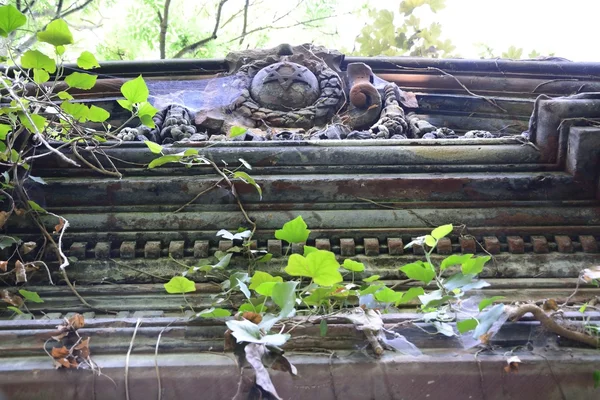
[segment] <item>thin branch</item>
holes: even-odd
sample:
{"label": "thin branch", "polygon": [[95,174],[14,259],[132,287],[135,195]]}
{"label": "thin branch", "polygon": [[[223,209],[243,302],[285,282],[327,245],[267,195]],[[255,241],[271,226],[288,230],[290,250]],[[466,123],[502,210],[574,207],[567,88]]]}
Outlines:
{"label": "thin branch", "polygon": [[126,400],[130,400],[129,389],[128,375],[129,369],[129,365],[130,357],[132,350],[137,331],[142,322],[141,318],[138,318],[132,337],[128,351],[126,356],[125,371],[125,384],[126,396]]}
{"label": "thin branch", "polygon": [[240,46],[242,44],[246,35],[247,27],[248,16],[249,0],[246,0],[245,3],[244,10],[244,14],[243,27],[241,37],[239,43]]}
{"label": "thin branch", "polygon": [[158,15],[160,23],[159,46],[160,48],[160,58],[165,60],[166,56],[166,38],[168,27],[169,14],[169,10],[171,2],[171,0],[165,0],[162,16],[158,11]]}
{"label": "thin branch", "polygon": [[198,48],[211,41],[217,38],[217,34],[222,14],[222,10],[224,5],[228,0],[220,0],[218,5],[215,23],[212,34],[210,36],[193,43],[185,47],[175,54],[173,58],[180,58],[186,54],[194,51]]}
{"label": "thin branch", "polygon": [[[264,26],[247,31],[245,35],[241,35],[229,40],[229,44],[230,43],[237,40],[256,32],[269,29],[275,30],[279,30],[291,28],[297,26],[310,24],[310,23],[324,20],[338,17],[337,13],[336,15],[332,15],[301,21],[290,25],[282,26],[274,26],[270,25]],[[345,14],[350,14],[349,12]],[[344,13],[340,15],[345,15]]]}

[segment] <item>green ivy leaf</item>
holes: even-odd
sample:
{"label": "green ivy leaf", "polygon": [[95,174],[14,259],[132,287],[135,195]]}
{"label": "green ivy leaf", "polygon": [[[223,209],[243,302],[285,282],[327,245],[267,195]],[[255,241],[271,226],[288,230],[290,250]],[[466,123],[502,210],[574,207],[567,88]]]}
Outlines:
{"label": "green ivy leaf", "polygon": [[354,272],[361,272],[365,270],[365,268],[364,264],[350,259],[345,259],[343,265],[341,266],[347,270]]}
{"label": "green ivy leaf", "polygon": [[267,309],[262,303],[260,304],[254,305],[251,303],[243,303],[238,309],[239,312],[247,312],[247,311],[251,312],[262,313],[266,311]]}
{"label": "green ivy leaf", "polygon": [[464,275],[469,275],[467,274],[476,275],[481,273],[486,262],[492,258],[489,256],[478,257],[469,259],[463,263],[461,269]]}
{"label": "green ivy leaf", "polygon": [[363,279],[364,282],[368,282],[368,283],[376,281],[380,278],[380,275],[373,275],[371,276]]}
{"label": "green ivy leaf", "polygon": [[44,214],[48,212],[33,200],[29,200],[27,201],[32,210],[35,211],[39,213],[43,213]]}
{"label": "green ivy leaf", "polygon": [[145,82],[141,75],[138,77],[123,84],[121,88],[121,92],[125,98],[127,100],[131,103],[139,103],[146,102],[149,95],[149,91]]}
{"label": "green ivy leaf", "polygon": [[435,271],[432,265],[428,263],[421,261],[416,261],[418,262],[411,263],[399,268],[408,278],[420,281],[427,285],[435,276]]}
{"label": "green ivy leaf", "polygon": [[1,237],[0,238],[0,250],[4,250],[4,249],[12,246],[12,245],[20,243],[20,240],[17,239],[10,236],[3,236]]}
{"label": "green ivy leaf", "polygon": [[273,291],[273,287],[278,283],[274,281],[269,281],[271,282],[262,282],[259,286],[254,289],[258,294],[268,297],[271,297]]}
{"label": "green ivy leaf", "polygon": [[28,178],[35,182],[43,185],[47,185],[47,183],[43,178],[31,175],[29,175]]}
{"label": "green ivy leaf", "polygon": [[0,124],[0,140],[5,140],[9,131],[10,133],[13,129],[14,128],[10,125],[4,124]]}
{"label": "green ivy leaf", "polygon": [[40,69],[44,70],[49,73],[54,73],[56,70],[56,65],[53,59],[52,59],[43,53],[37,50],[29,50],[23,54],[21,58],[21,64],[22,68],[27,69]]}
{"label": "green ivy leaf", "polygon": [[37,303],[41,303],[45,302],[41,298],[37,292],[29,291],[24,289],[20,289],[19,292],[26,300],[32,302]]}
{"label": "green ivy leaf", "polygon": [[285,272],[292,276],[302,276],[312,278],[315,283],[322,286],[331,286],[338,282],[342,282],[343,278],[338,270],[340,264],[335,260],[335,255],[331,252],[323,250],[319,250],[309,254],[306,258],[298,254],[292,254],[288,260],[288,264],[285,269]]}
{"label": "green ivy leaf", "polygon": [[412,287],[406,292],[404,294],[401,299],[397,304],[405,304],[416,298],[425,294],[424,289],[421,287]]}
{"label": "green ivy leaf", "polygon": [[282,318],[287,318],[293,315],[295,311],[296,296],[295,292],[298,282],[278,282],[274,284],[272,292],[271,297],[276,305],[281,309],[280,316]]}
{"label": "green ivy leaf", "polygon": [[303,256],[305,257],[309,254],[313,252],[318,251],[319,249],[313,246],[310,246],[307,245],[303,246]]}
{"label": "green ivy leaf", "polygon": [[443,225],[436,228],[431,232],[431,236],[435,239],[438,240],[446,236],[451,233],[453,229],[453,225],[451,224],[446,224],[448,225]]}
{"label": "green ivy leaf", "polygon": [[144,141],[144,142],[150,150],[153,153],[157,154],[161,154],[163,149],[163,147],[157,143],[149,141]]}
{"label": "green ivy leaf", "polygon": [[164,286],[167,292],[173,294],[181,294],[196,291],[196,287],[194,282],[182,276],[175,276],[168,282],[164,284]]}
{"label": "green ivy leaf", "polygon": [[497,301],[505,298],[505,296],[494,296],[490,298],[486,298],[482,300],[481,300],[478,306],[480,312],[484,309],[492,304]]}
{"label": "green ivy leaf", "polygon": [[49,23],[44,31],[38,32],[37,37],[39,41],[49,43],[54,46],[61,46],[71,44],[74,42],[73,37],[66,22],[62,19],[58,19]]}
{"label": "green ivy leaf", "polygon": [[150,115],[140,115],[139,117],[140,121],[142,124],[151,128],[155,128],[156,127],[155,123],[153,119]]}
{"label": "green ivy leaf", "polygon": [[279,276],[273,276],[268,273],[260,271],[256,271],[252,277],[250,281],[249,289],[254,290],[259,287],[262,283],[269,282],[283,282],[283,278]]}
{"label": "green ivy leaf", "polygon": [[433,237],[430,235],[426,235],[425,238],[425,244],[430,247],[432,248],[436,246],[437,242],[437,240]]}
{"label": "green ivy leaf", "polygon": [[275,237],[280,240],[284,240],[289,243],[304,243],[308,238],[310,231],[301,216],[299,216],[294,219],[284,224],[283,228],[275,232]]}
{"label": "green ivy leaf", "polygon": [[87,121],[90,109],[85,105],[81,103],[73,103],[69,101],[62,101],[61,108],[67,113],[80,122],[85,122]]}
{"label": "green ivy leaf", "polygon": [[81,68],[87,70],[95,68],[99,68],[100,66],[96,58],[92,53],[88,51],[85,51],[81,53],[81,54],[77,59],[77,65]]}
{"label": "green ivy leaf", "polygon": [[331,295],[335,288],[328,288],[318,287],[312,291],[309,296],[306,296],[303,300],[304,303],[310,306],[319,306],[324,304],[330,299]]}
{"label": "green ivy leaf", "polygon": [[130,110],[128,111],[133,111],[133,102],[132,104],[129,100],[123,99],[118,99],[117,102],[120,105],[125,109]]}
{"label": "green ivy leaf", "polygon": [[241,171],[237,171],[233,174],[233,178],[236,178],[241,180],[246,183],[254,186],[258,192],[261,200],[262,200],[262,190],[261,188],[251,176],[245,172]]}
{"label": "green ivy leaf", "polygon": [[369,294],[373,294],[375,293],[385,286],[384,284],[373,284],[375,285],[370,285],[364,289],[360,291],[360,296],[365,296]]}
{"label": "green ivy leaf", "polygon": [[165,155],[153,160],[148,166],[149,170],[150,169],[161,166],[168,163],[174,162],[178,162],[184,156],[178,155]]}
{"label": "green ivy leaf", "polygon": [[29,121],[32,120],[36,127],[38,132],[42,132],[44,130],[47,120],[43,116],[36,114],[30,114],[29,117],[31,119],[27,118],[24,114],[20,113],[19,118],[20,121],[29,131],[34,132],[36,131]]}
{"label": "green ivy leaf", "polygon": [[22,13],[15,7],[12,5],[5,5],[0,7],[0,36],[6,37],[12,32],[25,24],[27,20],[26,16]]}
{"label": "green ivy leaf", "polygon": [[110,113],[107,111],[101,108],[94,105],[92,105],[89,110],[88,119],[93,122],[97,122],[100,123],[105,121],[110,117]]}
{"label": "green ivy leaf", "polygon": [[455,265],[460,265],[462,264],[472,257],[473,257],[473,254],[465,254],[463,255],[451,255],[443,260],[440,266],[440,270],[444,270],[449,267]]}
{"label": "green ivy leaf", "polygon": [[463,320],[456,322],[457,330],[462,334],[463,334],[469,331],[473,330],[477,327],[478,323],[477,319],[473,318],[469,319]]}
{"label": "green ivy leaf", "polygon": [[600,387],[600,370],[594,370],[593,373],[594,389],[596,389]]}
{"label": "green ivy leaf", "polygon": [[229,136],[230,138],[234,138],[241,135],[245,134],[247,132],[247,128],[242,127],[238,126],[233,126],[230,131],[230,135]]}
{"label": "green ivy leaf", "polygon": [[387,287],[383,287],[382,289],[374,294],[375,299],[380,302],[385,303],[395,303],[400,301],[403,295],[403,292],[397,292]]}
{"label": "green ivy leaf", "polygon": [[321,337],[325,337],[327,333],[328,327],[327,321],[324,317],[320,322],[320,335]]}
{"label": "green ivy leaf", "polygon": [[24,315],[23,310],[22,312],[19,308],[12,306],[8,306],[7,309],[12,311],[19,315]]}
{"label": "green ivy leaf", "polygon": [[72,100],[74,99],[72,95],[65,91],[60,91],[62,92],[58,92],[57,95],[61,100]]}
{"label": "green ivy leaf", "polygon": [[221,308],[216,308],[212,307],[208,309],[206,309],[201,311],[196,314],[197,317],[210,318],[220,318],[227,317],[231,316],[231,312],[225,309]]}
{"label": "green ivy leaf", "polygon": [[87,73],[74,72],[66,77],[65,76],[65,81],[70,87],[84,90],[88,90],[94,87],[97,79],[96,75],[87,74]]}
{"label": "green ivy leaf", "polygon": [[60,45],[59,46],[55,46],[56,55],[61,56],[65,53],[66,49],[64,46]]}
{"label": "green ivy leaf", "polygon": [[35,70],[34,68],[34,74],[33,79],[35,83],[40,84],[47,82],[49,79],[49,75],[45,70],[36,68]]}

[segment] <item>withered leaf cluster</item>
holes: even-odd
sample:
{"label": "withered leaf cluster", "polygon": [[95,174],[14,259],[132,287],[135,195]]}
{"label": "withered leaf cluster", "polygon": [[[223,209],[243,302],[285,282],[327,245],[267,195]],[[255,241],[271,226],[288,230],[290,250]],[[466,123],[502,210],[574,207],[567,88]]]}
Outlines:
{"label": "withered leaf cluster", "polygon": [[84,326],[84,318],[81,314],[76,314],[65,320],[64,324],[57,326],[57,334],[51,337],[60,344],[52,348],[50,354],[53,359],[56,368],[77,368],[83,363],[89,365],[90,350],[89,347],[90,337],[82,338],[77,331]]}

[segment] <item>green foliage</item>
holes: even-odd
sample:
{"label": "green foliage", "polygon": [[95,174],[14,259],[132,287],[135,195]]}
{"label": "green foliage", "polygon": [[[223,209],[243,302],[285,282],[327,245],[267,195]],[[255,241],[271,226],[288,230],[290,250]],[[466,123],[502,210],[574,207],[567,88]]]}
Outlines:
{"label": "green foliage", "polygon": [[366,269],[363,263],[357,262],[349,259],[345,259],[343,264],[342,265],[344,269],[354,272],[362,272]]}
{"label": "green foliage", "polygon": [[26,69],[30,69],[43,70],[48,73],[52,73],[56,72],[56,64],[53,59],[52,59],[38,50],[29,50],[22,55],[21,60],[21,66]]}
{"label": "green foliage", "polygon": [[194,282],[182,276],[174,276],[169,282],[164,284],[165,289],[168,293],[173,294],[179,293],[180,294],[196,291],[196,287]]}
{"label": "green foliage", "polygon": [[73,72],[73,73],[65,77],[65,81],[70,87],[84,90],[88,90],[94,87],[97,79],[97,75],[86,74],[88,73]]}
{"label": "green foliage", "polygon": [[240,320],[232,320],[226,321],[226,325],[231,330],[232,334],[238,342],[259,343],[274,346],[282,346],[290,338],[290,334],[265,334],[259,325],[257,325],[247,320],[244,319]]}
{"label": "green foliage", "polygon": [[478,306],[479,311],[481,311],[487,307],[491,305],[495,302],[501,300],[505,298],[504,296],[494,296],[492,297],[481,300]]}
{"label": "green foliage", "polygon": [[292,254],[289,259],[285,272],[292,276],[310,277],[316,284],[324,286],[331,286],[338,282],[342,282],[343,278],[338,270],[340,266],[336,260],[335,255],[331,252],[323,250],[319,250],[309,254],[305,257],[298,254]]}
{"label": "green foliage", "polygon": [[262,199],[262,188],[256,183],[255,179],[251,177],[248,173],[241,171],[237,171],[233,173],[233,178],[239,179],[246,183],[251,185],[254,186],[259,194],[261,201]]}
{"label": "green foliage", "polygon": [[283,282],[283,278],[279,276],[273,276],[266,272],[256,271],[252,277],[250,281],[249,289],[254,290],[258,288],[262,284],[271,282],[275,283],[279,282]]}
{"label": "green foliage", "polygon": [[238,136],[240,136],[246,133],[247,132],[247,128],[242,127],[238,126],[233,126],[230,130],[229,138],[234,138]]}
{"label": "green foliage", "polygon": [[231,316],[231,314],[228,310],[220,308],[211,307],[211,308],[206,309],[199,312],[195,315],[197,316],[205,318],[222,318]]}
{"label": "green foliage", "polygon": [[0,7],[0,36],[7,37],[11,33],[25,24],[27,20],[26,16],[20,12],[17,8],[12,5],[5,5]]}
{"label": "green foliage", "polygon": [[464,320],[458,321],[457,320],[456,327],[457,325],[457,330],[462,334],[473,330],[477,327],[478,323],[477,319],[473,318],[472,318]]}
{"label": "green foliage", "polygon": [[369,14],[373,22],[364,27],[356,40],[360,49],[354,53],[358,55],[373,56],[394,56],[403,55],[432,57],[449,57],[455,48],[450,41],[441,39],[441,25],[435,22],[428,26],[423,26],[419,18],[415,17],[414,12],[421,8],[428,8],[434,13],[445,7],[445,0],[404,0],[400,2],[397,15],[393,10],[381,9],[383,10],[370,9]]}
{"label": "green foliage", "polygon": [[594,389],[596,389],[600,388],[600,370],[594,370],[593,373],[593,377]]}
{"label": "green foliage", "polygon": [[307,240],[310,233],[310,229],[309,231],[306,224],[301,216],[299,216],[294,219],[284,224],[283,228],[275,232],[275,237],[280,240],[284,240],[289,243],[303,243]]}
{"label": "green foliage", "polygon": [[408,278],[420,281],[427,285],[434,278],[436,274],[434,268],[430,263],[421,261],[420,260],[413,263],[407,264],[399,268]]}
{"label": "green foliage", "polygon": [[54,46],[62,46],[66,45],[73,44],[74,40],[69,28],[66,22],[62,19],[56,19],[48,24],[45,30],[37,33],[37,38],[39,41],[48,43]]}
{"label": "green foliage", "polygon": [[85,51],[81,53],[81,54],[77,59],[77,63],[78,67],[79,67],[86,70],[97,68],[101,67],[100,66],[96,58],[92,53],[88,51]]}
{"label": "green foliage", "polygon": [[23,289],[19,289],[19,294],[27,301],[33,302],[36,303],[41,303],[45,302],[41,298],[37,292],[30,291]]}

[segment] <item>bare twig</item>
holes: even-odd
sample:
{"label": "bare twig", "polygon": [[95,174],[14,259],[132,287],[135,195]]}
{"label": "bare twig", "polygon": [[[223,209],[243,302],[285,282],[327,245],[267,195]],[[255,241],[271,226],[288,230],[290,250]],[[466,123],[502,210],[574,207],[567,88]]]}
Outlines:
{"label": "bare twig", "polygon": [[202,195],[206,193],[219,186],[220,183],[222,183],[224,179],[220,179],[220,180],[210,187],[204,190],[199,193],[192,199],[182,206],[176,210],[172,212],[175,213],[182,211],[185,208],[190,205],[194,202]]}
{"label": "bare twig", "polygon": [[137,331],[142,322],[141,318],[138,318],[132,337],[128,351],[126,356],[125,371],[125,381],[126,399],[128,400],[130,399],[129,390],[128,375],[129,369],[130,357],[132,350]]}
{"label": "bare twig", "polygon": [[180,58],[186,54],[194,51],[205,44],[217,38],[217,34],[222,14],[222,10],[224,5],[228,0],[220,0],[220,1],[217,7],[217,11],[215,19],[215,23],[212,34],[205,38],[195,42],[183,48],[172,57],[174,58]]}

